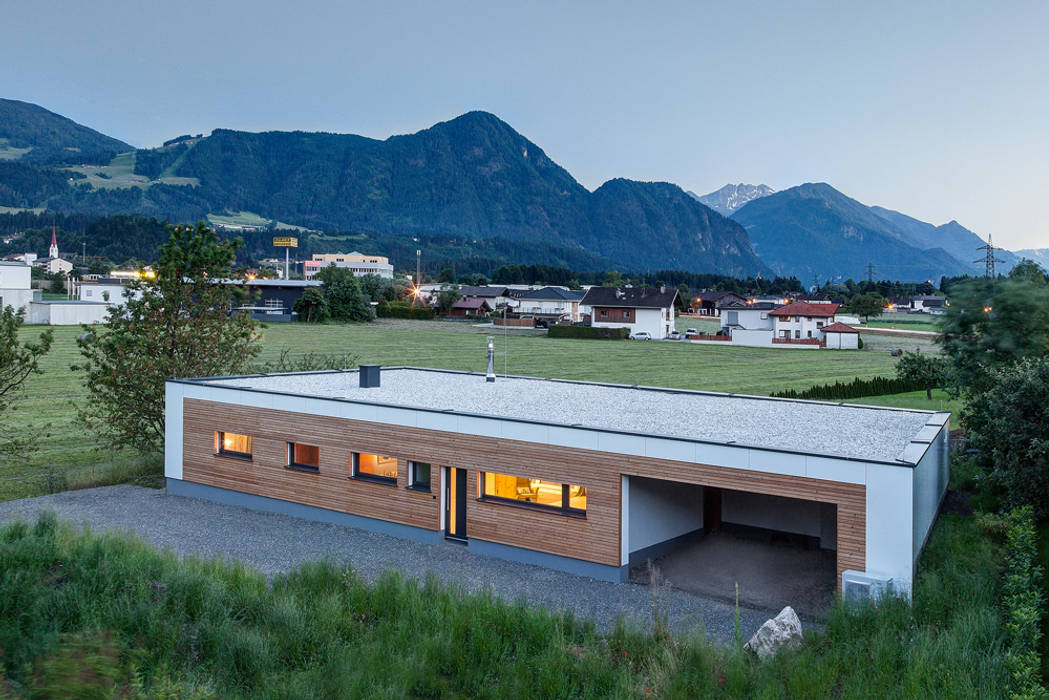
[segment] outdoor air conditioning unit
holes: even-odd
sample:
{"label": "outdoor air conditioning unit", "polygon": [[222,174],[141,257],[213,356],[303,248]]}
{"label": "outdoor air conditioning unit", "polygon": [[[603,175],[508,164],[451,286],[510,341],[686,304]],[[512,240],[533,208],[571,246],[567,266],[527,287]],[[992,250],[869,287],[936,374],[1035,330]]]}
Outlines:
{"label": "outdoor air conditioning unit", "polygon": [[886,596],[895,594],[893,579],[869,574],[852,570],[847,570],[842,573],[842,596],[844,601],[854,603],[876,602]]}

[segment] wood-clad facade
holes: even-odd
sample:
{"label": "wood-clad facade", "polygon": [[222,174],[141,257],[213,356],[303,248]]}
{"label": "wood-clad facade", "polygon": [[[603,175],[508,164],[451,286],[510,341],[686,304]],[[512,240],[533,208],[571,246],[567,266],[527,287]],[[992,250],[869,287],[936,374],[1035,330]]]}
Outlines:
{"label": "wood-clad facade", "polygon": [[[865,569],[867,517],[865,485],[690,462],[617,453],[282,410],[185,397],[182,401],[181,480],[395,523],[436,532],[442,528],[441,467],[467,469],[467,533],[468,538],[614,567],[623,566],[623,477],[641,477],[836,504],[838,572]],[[586,487],[586,514],[565,514],[479,498],[478,473],[482,470]],[[397,457],[397,479],[395,485],[351,477],[351,454],[356,452]],[[216,455],[215,432],[251,435],[253,448],[250,460]],[[287,468],[289,442],[319,447],[319,461],[316,473]],[[430,492],[408,487],[408,460],[430,464]]]}

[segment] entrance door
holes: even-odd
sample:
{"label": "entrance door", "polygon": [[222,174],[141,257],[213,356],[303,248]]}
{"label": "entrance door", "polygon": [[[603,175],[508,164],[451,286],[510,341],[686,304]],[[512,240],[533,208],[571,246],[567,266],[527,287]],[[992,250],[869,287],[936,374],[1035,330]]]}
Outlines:
{"label": "entrance door", "polygon": [[711,533],[719,530],[722,522],[722,489],[708,486],[703,486],[703,525],[705,533]]}
{"label": "entrance door", "polygon": [[446,469],[445,488],[445,498],[446,508],[445,512],[446,538],[465,541],[466,535],[467,470],[450,467]]}

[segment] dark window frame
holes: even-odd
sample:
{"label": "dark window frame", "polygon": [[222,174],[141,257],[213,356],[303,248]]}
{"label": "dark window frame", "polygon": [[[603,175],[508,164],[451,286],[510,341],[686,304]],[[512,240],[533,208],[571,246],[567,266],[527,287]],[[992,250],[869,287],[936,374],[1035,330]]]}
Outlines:
{"label": "dark window frame", "polygon": [[[311,473],[319,473],[319,447],[302,443],[297,443],[289,441],[286,443],[287,459],[286,469]],[[318,451],[318,463],[315,465],[297,462],[294,459],[295,444],[300,444],[307,447],[315,447]]]}
{"label": "dark window frame", "polygon": [[[359,455],[362,453],[353,451],[350,457],[350,479],[392,486],[397,486],[397,477],[388,477],[359,472]],[[364,453],[365,454],[373,454],[377,457],[382,456],[391,457],[391,455],[380,455],[376,453]],[[398,457],[393,458],[399,461]]]}
{"label": "dark window frame", "polygon": [[[570,503],[570,488],[573,484],[562,483],[562,503],[560,507],[485,494],[486,478],[488,472],[478,470],[479,494],[476,500],[480,502],[485,502],[511,506],[530,510],[561,515],[567,517],[586,519],[587,510],[583,509],[571,508]],[[587,496],[589,502],[589,492]]]}
{"label": "dark window frame", "polygon": [[[432,464],[428,462],[424,462],[413,460],[407,460],[407,465],[408,489],[430,493],[432,488]],[[424,485],[417,479],[418,471],[418,467],[425,464],[426,477],[426,481]]]}
{"label": "dark window frame", "polygon": [[[246,453],[223,449],[224,437],[229,431],[220,431],[216,430],[216,447],[215,456],[242,460],[245,461],[253,461],[253,453]],[[252,439],[252,448],[253,446],[253,437],[247,434],[235,433],[230,433],[236,435],[243,435]]]}

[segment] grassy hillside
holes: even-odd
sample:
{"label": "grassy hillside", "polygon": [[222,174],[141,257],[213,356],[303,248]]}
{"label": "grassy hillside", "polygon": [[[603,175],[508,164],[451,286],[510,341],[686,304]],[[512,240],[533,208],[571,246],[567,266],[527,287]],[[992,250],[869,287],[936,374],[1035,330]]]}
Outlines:
{"label": "grassy hillside", "polygon": [[117,139],[110,137],[36,105],[20,101],[0,98],[0,159],[13,158],[39,162],[74,162],[77,157],[91,156],[98,153],[115,153],[133,150],[131,146]]}
{"label": "grassy hillside", "polygon": [[801,648],[761,663],[735,646],[717,648],[699,636],[676,636],[654,619],[650,629],[618,627],[611,635],[597,635],[592,625],[521,601],[512,603],[431,581],[405,581],[394,573],[375,584],[367,584],[350,570],[322,562],[307,565],[268,584],[261,573],[235,563],[180,560],[120,535],[97,536],[58,526],[52,518],[0,528],[0,688],[30,697],[229,697],[233,698],[344,697],[628,698],[667,697],[785,698],[1000,697],[1007,683],[1003,630],[997,605],[1000,586],[999,549],[981,528],[981,519],[946,515],[934,528],[915,581],[913,606],[894,598],[874,608],[833,607],[824,632],[809,630]]}

